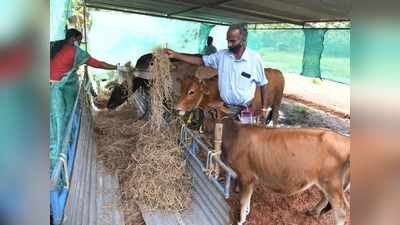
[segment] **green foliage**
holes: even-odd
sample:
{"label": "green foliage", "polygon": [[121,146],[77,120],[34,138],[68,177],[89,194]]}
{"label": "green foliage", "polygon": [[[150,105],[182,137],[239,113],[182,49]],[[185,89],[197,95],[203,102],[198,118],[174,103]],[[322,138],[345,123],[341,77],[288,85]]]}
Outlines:
{"label": "green foliage", "polygon": [[296,105],[295,107],[294,105],[294,110],[296,113],[303,114],[305,117],[306,113],[307,115],[308,109],[302,106]]}
{"label": "green foliage", "polygon": [[[85,9],[83,0],[72,0],[71,10],[71,14],[68,20],[68,23],[69,27],[73,27],[79,30],[83,33],[84,29],[84,20],[85,22],[84,16],[85,14],[84,9]],[[92,20],[88,11],[87,9],[86,16],[86,27],[87,31],[89,31],[92,25]]]}

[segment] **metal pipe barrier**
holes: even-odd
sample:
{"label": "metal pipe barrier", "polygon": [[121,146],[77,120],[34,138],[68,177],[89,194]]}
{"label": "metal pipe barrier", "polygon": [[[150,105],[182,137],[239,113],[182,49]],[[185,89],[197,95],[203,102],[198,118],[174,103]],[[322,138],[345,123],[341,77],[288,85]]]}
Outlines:
{"label": "metal pipe barrier", "polygon": [[[210,181],[214,184],[218,191],[221,192],[226,199],[230,197],[230,187],[232,180],[237,178],[237,174],[218,157],[218,155],[212,154],[215,152],[208,146],[195,134],[190,129],[185,126],[187,125],[182,125],[180,132],[179,139],[179,143],[185,150],[188,156],[199,166],[200,166],[203,172],[208,172],[210,166],[214,161],[225,173],[225,177],[224,181],[219,181],[218,178],[213,176],[209,177]],[[197,156],[198,150],[204,151],[207,155],[206,166]]]}

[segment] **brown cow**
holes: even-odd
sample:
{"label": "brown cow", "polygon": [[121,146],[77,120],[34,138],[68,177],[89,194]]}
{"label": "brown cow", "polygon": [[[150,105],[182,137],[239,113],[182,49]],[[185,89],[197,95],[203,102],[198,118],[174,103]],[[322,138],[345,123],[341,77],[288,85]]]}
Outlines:
{"label": "brown cow", "polygon": [[[227,163],[238,175],[238,182],[240,189],[240,203],[241,207],[239,224],[243,224],[250,210],[250,199],[253,192],[255,180],[259,179],[270,188],[276,192],[291,195],[301,192],[315,184],[323,193],[323,198],[309,213],[317,216],[330,203],[334,211],[336,225],[343,225],[345,221],[346,207],[349,207],[342,188],[349,187],[350,177],[350,138],[326,129],[314,128],[268,128],[252,125],[241,124],[228,117],[219,117],[223,124],[222,145],[222,157]],[[214,121],[207,119],[204,127],[209,132],[213,130]],[[224,106],[218,106],[220,110]]]}
{"label": "brown cow", "polygon": [[[210,102],[221,101],[218,89],[218,79],[217,77],[201,80],[196,77],[187,77],[181,83],[181,95],[176,105],[175,109],[178,111],[179,115],[183,115],[186,111],[190,111],[196,108],[206,109]],[[280,70],[268,68],[266,68],[265,73],[268,81],[267,88],[267,108],[271,107],[272,111],[272,116],[273,126],[276,127],[278,123],[279,113],[285,83],[284,78]],[[261,101],[260,88],[257,87],[253,101],[252,108],[253,112],[259,112],[261,108]]]}

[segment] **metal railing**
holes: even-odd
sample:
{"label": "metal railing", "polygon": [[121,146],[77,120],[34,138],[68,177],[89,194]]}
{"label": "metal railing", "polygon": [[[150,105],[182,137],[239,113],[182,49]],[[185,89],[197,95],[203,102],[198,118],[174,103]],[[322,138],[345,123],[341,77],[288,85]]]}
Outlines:
{"label": "metal railing", "polygon": [[52,186],[50,192],[50,198],[51,212],[53,220],[53,224],[57,225],[61,223],[66,202],[68,195],[71,176],[73,166],[77,147],[79,132],[80,128],[81,110],[81,99],[84,94],[84,86],[80,84],[78,94],[74,103],[74,106],[72,110],[71,117],[68,122],[62,144],[60,153],[55,166],[51,174],[51,180]]}
{"label": "metal railing", "polygon": [[[179,138],[179,142],[184,148],[189,157],[191,157],[197,165],[201,167],[202,171],[207,172],[209,168],[208,167],[209,162],[215,162],[224,172],[225,179],[222,181],[218,180],[218,177],[213,176],[209,177],[210,181],[214,184],[218,191],[221,192],[226,199],[230,197],[230,187],[232,183],[233,179],[236,179],[237,175],[232,169],[223,162],[222,162],[220,158],[213,154],[214,151],[209,147],[191,130],[184,125],[182,125]],[[207,156],[206,165],[198,158],[197,154],[199,150],[203,151]]]}

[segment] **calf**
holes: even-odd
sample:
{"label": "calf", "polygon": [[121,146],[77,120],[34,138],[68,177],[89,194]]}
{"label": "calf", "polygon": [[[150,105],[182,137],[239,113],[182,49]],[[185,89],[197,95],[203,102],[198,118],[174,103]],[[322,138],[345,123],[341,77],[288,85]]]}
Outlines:
{"label": "calf", "polygon": [[[222,147],[222,157],[226,162],[238,175],[238,182],[240,189],[240,202],[241,208],[239,225],[243,224],[250,211],[250,201],[256,179],[258,179],[275,192],[291,195],[301,192],[315,185],[323,192],[323,199],[312,209],[307,212],[317,216],[330,203],[334,211],[336,225],[341,225],[345,224],[346,209],[349,205],[344,195],[343,188],[349,186],[350,176],[350,138],[326,129],[314,128],[268,128],[252,125],[243,125],[226,116],[220,117],[219,122],[223,122]],[[214,122],[207,119],[204,126],[208,132],[212,131],[214,126],[210,126]],[[224,113],[219,107],[219,115]]]}
{"label": "calf", "polygon": [[[199,108],[206,109],[212,102],[221,101],[218,89],[218,77],[215,77],[208,79],[201,80],[193,76],[184,79],[181,83],[181,95],[175,107],[179,114],[180,115],[184,115],[186,111],[190,111]],[[272,113],[268,116],[269,120],[272,117],[273,126],[276,127],[278,123],[279,111],[283,95],[284,85],[285,85],[284,78],[280,70],[266,68],[265,73],[268,81],[267,88],[267,102],[266,106],[267,108],[271,107]],[[257,112],[261,110],[261,94],[260,96],[261,89],[257,86],[252,105],[252,111]]]}

